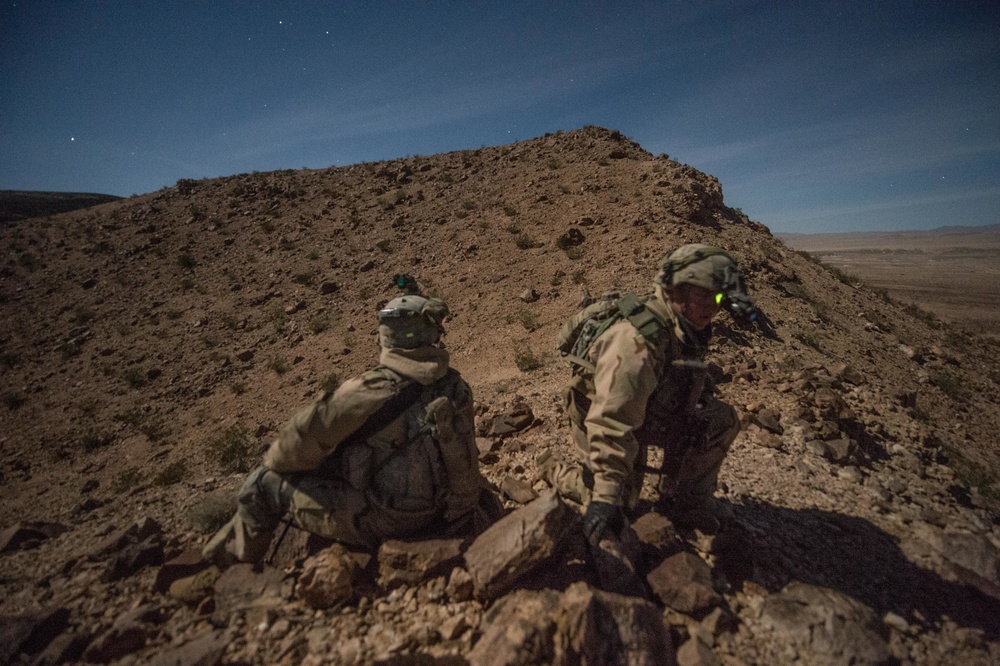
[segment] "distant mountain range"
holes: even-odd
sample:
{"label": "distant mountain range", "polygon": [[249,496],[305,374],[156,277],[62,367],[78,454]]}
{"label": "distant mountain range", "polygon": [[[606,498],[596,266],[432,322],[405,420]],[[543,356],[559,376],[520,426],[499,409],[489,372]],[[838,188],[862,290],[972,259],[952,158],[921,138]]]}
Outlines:
{"label": "distant mountain range", "polygon": [[118,200],[122,198],[113,195],[89,193],[0,190],[0,222],[14,221],[66,212]]}
{"label": "distant mountain range", "polygon": [[795,239],[808,238],[820,238],[827,237],[831,238],[842,237],[907,235],[905,236],[922,235],[963,234],[996,233],[1000,230],[1000,224],[974,226],[956,225],[942,226],[927,230],[869,231],[862,231],[827,233],[800,233],[790,232],[773,234],[778,238],[790,245],[794,245]]}

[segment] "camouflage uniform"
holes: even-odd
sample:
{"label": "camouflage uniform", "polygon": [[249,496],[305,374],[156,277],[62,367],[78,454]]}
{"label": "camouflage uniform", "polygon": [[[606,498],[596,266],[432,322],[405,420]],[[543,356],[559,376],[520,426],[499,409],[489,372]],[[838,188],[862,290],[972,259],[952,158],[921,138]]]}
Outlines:
{"label": "camouflage uniform", "polygon": [[482,481],[475,444],[473,402],[470,387],[448,363],[448,353],[437,346],[422,345],[414,349],[382,348],[379,366],[347,382],[297,414],[284,426],[264,457],[263,466],[249,475],[239,492],[237,515],[204,547],[205,556],[218,560],[226,550],[239,561],[260,562],[264,557],[275,528],[286,513],[301,529],[349,544],[372,547],[388,538],[399,538],[424,533],[457,533],[470,526],[477,504]]}
{"label": "camouflage uniform", "polygon": [[662,499],[670,499],[676,514],[701,510],[713,503],[719,469],[740,427],[735,409],[711,395],[714,389],[703,362],[712,328],[694,331],[674,312],[661,285],[657,284],[654,292],[643,301],[644,308],[658,321],[658,334],[647,337],[628,319],[619,320],[595,339],[583,360],[594,368],[576,367],[566,394],[567,411],[580,460],[574,462],[562,460],[557,454],[545,453],[539,458],[540,473],[564,496],[584,504],[599,502],[630,509],[637,503],[646,466],[647,446],[663,447],[665,460],[659,487]]}

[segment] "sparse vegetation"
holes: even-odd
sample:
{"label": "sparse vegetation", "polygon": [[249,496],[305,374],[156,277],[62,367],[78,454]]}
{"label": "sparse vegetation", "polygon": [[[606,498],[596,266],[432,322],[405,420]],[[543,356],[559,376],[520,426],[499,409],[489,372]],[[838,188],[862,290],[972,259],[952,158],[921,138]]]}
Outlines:
{"label": "sparse vegetation", "polygon": [[148,382],[145,374],[140,367],[133,366],[125,369],[122,374],[122,378],[129,387],[135,389],[143,387]]}
{"label": "sparse vegetation", "polygon": [[520,343],[516,343],[514,347],[514,358],[515,366],[522,372],[528,372],[540,368],[543,364],[541,360],[530,348],[525,342]]}
{"label": "sparse vegetation", "polygon": [[322,391],[332,393],[340,386],[340,381],[338,373],[334,372],[327,375],[320,384]]}
{"label": "sparse vegetation", "polygon": [[185,270],[191,270],[197,266],[197,262],[191,253],[184,250],[177,258],[177,265]]}
{"label": "sparse vegetation", "polygon": [[324,332],[329,328],[330,322],[329,316],[323,313],[319,313],[310,318],[308,324],[309,329],[312,333],[317,334]]}
{"label": "sparse vegetation", "polygon": [[394,250],[392,243],[390,239],[382,239],[376,243],[376,248],[383,252],[388,254],[393,252]]}
{"label": "sparse vegetation", "polygon": [[518,319],[522,326],[529,332],[536,330],[539,326],[537,313],[531,310],[525,309],[522,309],[519,314]]}
{"label": "sparse vegetation", "polygon": [[965,385],[961,377],[947,370],[937,370],[930,373],[930,382],[939,389],[946,395],[957,402],[966,402],[969,397],[969,390]]}
{"label": "sparse vegetation", "polygon": [[27,402],[27,398],[21,391],[6,391],[3,395],[3,401],[4,403],[10,411],[15,411],[25,404]]}
{"label": "sparse vegetation", "polygon": [[136,467],[129,467],[115,475],[112,479],[110,486],[111,492],[116,495],[125,493],[139,486],[144,479],[143,473]]}
{"label": "sparse vegetation", "polygon": [[521,233],[516,236],[515,242],[516,246],[521,249],[530,249],[539,247],[538,242],[533,237],[526,233]]}
{"label": "sparse vegetation", "polygon": [[279,354],[274,354],[267,360],[267,368],[279,375],[285,374],[290,368],[289,364],[284,357]]}
{"label": "sparse vegetation", "polygon": [[914,303],[905,303],[903,307],[904,312],[923,322],[931,328],[936,330],[941,328],[942,324],[933,313],[923,309]]}
{"label": "sparse vegetation", "polygon": [[139,430],[152,442],[157,442],[162,440],[168,435],[170,431],[164,420],[160,418],[153,418],[139,426]]}
{"label": "sparse vegetation", "polygon": [[210,457],[226,471],[232,473],[242,473],[250,471],[257,464],[258,454],[256,445],[247,432],[241,426],[235,425],[229,427],[219,435],[208,442],[207,447]]}
{"label": "sparse vegetation", "polygon": [[152,483],[157,486],[164,486],[176,484],[183,480],[186,474],[186,462],[181,459],[172,462],[153,477]]}
{"label": "sparse vegetation", "polygon": [[90,453],[111,444],[114,440],[113,435],[108,433],[92,429],[84,432],[77,437],[78,444],[84,453]]}

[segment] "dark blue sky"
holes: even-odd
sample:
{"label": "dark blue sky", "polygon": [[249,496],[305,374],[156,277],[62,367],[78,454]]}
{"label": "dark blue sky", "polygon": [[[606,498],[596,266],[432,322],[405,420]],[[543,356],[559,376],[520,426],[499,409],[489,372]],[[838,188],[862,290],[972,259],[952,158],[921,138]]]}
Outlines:
{"label": "dark blue sky", "polygon": [[154,0],[0,0],[0,189],[100,192],[126,196],[158,190],[183,179],[292,168],[329,166],[498,145],[591,124],[619,130],[655,154],[664,153],[721,179],[726,201],[774,230],[803,232],[914,229],[1000,222],[1000,2],[748,2],[550,2],[536,1],[284,2]]}

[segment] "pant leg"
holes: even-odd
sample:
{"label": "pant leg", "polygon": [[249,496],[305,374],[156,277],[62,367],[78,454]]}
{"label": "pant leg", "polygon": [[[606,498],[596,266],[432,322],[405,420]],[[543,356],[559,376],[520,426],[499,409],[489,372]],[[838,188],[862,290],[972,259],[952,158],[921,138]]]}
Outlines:
{"label": "pant leg", "polygon": [[728,452],[740,429],[739,420],[734,407],[710,396],[703,400],[702,421],[704,425],[704,433],[683,454],[676,472],[670,475],[670,484],[666,487],[661,486],[661,490],[674,497],[679,504],[696,504],[712,497],[716,491],[719,471]]}
{"label": "pant leg", "polygon": [[291,500],[292,488],[284,477],[261,466],[249,474],[237,495],[237,511],[231,520],[216,533],[202,550],[206,558],[222,562],[229,555],[242,562],[260,563],[265,557],[275,529],[287,511]]}

